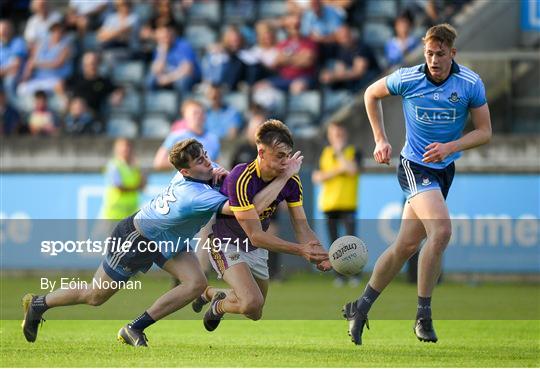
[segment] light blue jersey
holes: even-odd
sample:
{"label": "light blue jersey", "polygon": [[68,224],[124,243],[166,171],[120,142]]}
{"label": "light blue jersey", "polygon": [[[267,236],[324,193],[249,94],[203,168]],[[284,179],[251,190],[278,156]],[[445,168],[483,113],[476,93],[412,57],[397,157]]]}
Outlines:
{"label": "light blue jersey", "polygon": [[182,176],[179,172],[171,181],[168,187],[160,194],[155,197],[148,203],[144,205],[134,218],[134,224],[143,236],[153,241],[172,241],[176,247],[160,247],[161,252],[165,258],[169,259],[184,250],[195,235],[211,218],[215,212],[220,212],[227,198],[206,182]]}
{"label": "light blue jersey", "polygon": [[425,64],[399,69],[387,77],[386,83],[391,95],[402,95],[403,108],[406,125],[406,142],[401,152],[402,156],[411,161],[431,168],[440,169],[444,168],[461,156],[461,152],[457,152],[450,155],[441,162],[435,163],[422,163],[423,154],[427,151],[425,147],[434,142],[446,143],[460,138],[468,117],[469,109],[480,107],[486,103],[485,90],[482,80],[476,73],[465,67],[453,62],[450,76],[441,84],[436,84],[427,77]]}

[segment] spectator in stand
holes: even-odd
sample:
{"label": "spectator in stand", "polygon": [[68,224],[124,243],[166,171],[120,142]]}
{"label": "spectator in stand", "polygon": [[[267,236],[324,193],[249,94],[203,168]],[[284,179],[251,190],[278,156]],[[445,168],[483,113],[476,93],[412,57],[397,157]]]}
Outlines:
{"label": "spectator in stand", "polygon": [[103,20],[104,13],[107,9],[109,4],[109,0],[70,0],[66,16],[66,24],[68,28],[77,30],[79,34],[83,35],[88,31],[94,31],[98,29]]}
{"label": "spectator in stand", "polygon": [[85,100],[77,96],[76,98],[72,99],[69,106],[68,113],[64,120],[64,131],[69,134],[76,135],[81,135],[96,134],[100,133],[101,128],[99,123],[94,118],[92,114],[88,109]]}
{"label": "spectator in stand", "polygon": [[0,80],[3,81],[2,85],[4,90],[7,95],[8,101],[12,103],[16,103],[16,87],[25,61],[27,57],[27,51],[25,41],[20,37],[14,36],[13,27],[12,22],[6,19],[7,20],[0,20]]}
{"label": "spectator in stand", "polygon": [[336,49],[336,57],[331,68],[322,70],[319,77],[321,83],[334,89],[348,89],[354,92],[358,91],[377,76],[381,71],[373,52],[368,46],[354,38],[348,24],[340,27],[336,33],[337,48]]}
{"label": "spectator in stand", "polygon": [[273,87],[284,91],[288,91],[293,94],[298,94],[308,89],[315,88],[317,84],[316,75],[317,47],[315,43],[308,38],[301,36],[300,31],[300,20],[299,16],[293,14],[286,17],[285,22],[288,38],[277,44],[278,54],[274,62],[273,68],[277,70],[278,75],[261,82],[256,86],[256,89],[265,89],[269,87],[268,83]]}
{"label": "spectator in stand", "polygon": [[22,81],[19,85],[17,91],[19,95],[30,95],[39,90],[61,92],[62,85],[67,78],[71,75],[73,70],[72,61],[72,37],[65,35],[63,22],[59,21],[51,24],[48,36],[39,40],[33,53],[25,66],[24,72],[22,76]]}
{"label": "spectator in stand", "polygon": [[0,136],[6,136],[15,135],[21,133],[22,127],[21,117],[18,112],[9,102],[7,98],[6,94],[3,89],[0,88],[0,118],[1,123],[0,132]]}
{"label": "spectator in stand", "polygon": [[92,114],[101,119],[103,115],[105,107],[105,102],[109,99],[111,105],[119,105],[124,97],[124,90],[114,85],[109,78],[103,77],[99,75],[98,68],[100,61],[99,55],[95,52],[87,52],[83,55],[82,62],[82,75],[78,75],[68,80],[66,89],[68,95],[75,98],[79,97],[82,98],[90,109]]}
{"label": "spectator in stand", "polygon": [[388,40],[385,46],[385,56],[389,67],[403,64],[405,56],[420,44],[420,39],[412,34],[411,33],[413,23],[412,14],[407,11],[397,17],[394,22],[395,35],[392,39]]}
{"label": "spectator in stand", "polygon": [[261,21],[256,24],[257,44],[252,47],[248,50],[240,54],[241,58],[247,66],[247,81],[249,85],[252,85],[258,81],[272,76],[275,72],[272,68],[278,53],[275,31],[272,25],[266,21]]}
{"label": "spectator in stand", "polygon": [[52,24],[60,22],[62,20],[62,16],[59,12],[50,10],[48,0],[33,0],[31,4],[31,10],[33,14],[28,20],[24,33],[24,38],[27,43],[29,49],[33,52],[38,40],[47,36]]}
{"label": "spectator in stand", "polygon": [[301,34],[305,37],[310,37],[313,41],[317,42],[319,46],[330,45],[335,42],[335,33],[344,23],[344,16],[343,12],[330,5],[323,4],[321,0],[310,0],[310,8],[303,13],[301,21]]}
{"label": "spectator in stand", "polygon": [[37,91],[34,95],[34,108],[28,118],[28,126],[29,130],[32,135],[52,135],[58,132],[58,128],[60,123],[56,115],[48,108],[48,99],[47,94],[43,91]]}
{"label": "spectator in stand", "polygon": [[147,60],[150,61],[154,52],[156,43],[157,42],[156,37],[157,29],[161,26],[170,24],[174,26],[177,35],[183,35],[183,28],[180,22],[175,18],[173,4],[170,0],[157,0],[155,8],[155,12],[151,18],[142,26],[139,35],[141,42],[141,46],[142,52]]}
{"label": "spectator in stand", "polygon": [[205,83],[224,85],[230,90],[236,90],[240,81],[246,81],[247,67],[240,57],[245,51],[245,44],[243,36],[237,26],[233,25],[228,25],[223,33],[221,43],[210,46],[207,53],[203,59],[203,79]]}
{"label": "spectator in stand", "polygon": [[215,161],[219,155],[220,147],[219,139],[213,133],[209,132],[205,129],[205,114],[203,105],[199,102],[195,100],[186,100],[183,105],[183,109],[185,124],[185,129],[178,131],[171,131],[164,141],[162,145],[158,150],[154,159],[154,169],[159,170],[172,170],[173,168],[168,159],[168,155],[170,150],[176,143],[189,138],[196,138],[206,149],[211,160]]}
{"label": "spectator in stand", "polygon": [[156,33],[157,45],[148,82],[149,87],[154,89],[159,88],[173,88],[183,94],[189,94],[194,84],[200,81],[200,70],[195,52],[189,42],[183,38],[176,36],[175,25],[171,23],[159,26]]}
{"label": "spectator in stand", "polygon": [[99,75],[98,68],[100,61],[100,56],[95,52],[88,51],[82,56],[82,74],[74,76],[68,80],[66,84],[62,85],[61,96],[67,99],[68,97],[75,98],[82,98],[89,109],[91,114],[99,120],[103,121],[105,106],[108,99],[112,105],[119,105],[124,97],[124,91],[113,84],[110,79]]}
{"label": "spectator in stand", "polygon": [[209,108],[206,113],[206,126],[207,130],[217,136],[220,140],[224,138],[233,139],[237,137],[242,124],[242,115],[233,107],[224,103],[222,97],[222,88],[218,85],[210,85],[207,90],[207,98],[210,104]]}
{"label": "spectator in stand", "polygon": [[102,25],[98,30],[97,35],[97,41],[104,50],[103,57],[106,64],[111,67],[119,60],[128,59],[138,48],[138,33],[139,23],[138,16],[132,10],[132,3],[127,0],[115,0],[115,7],[116,11],[107,15]]}

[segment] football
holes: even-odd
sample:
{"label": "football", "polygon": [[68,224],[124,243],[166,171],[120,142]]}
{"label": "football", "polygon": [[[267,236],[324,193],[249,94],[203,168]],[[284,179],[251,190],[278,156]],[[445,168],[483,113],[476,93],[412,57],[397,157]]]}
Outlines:
{"label": "football", "polygon": [[360,273],[367,263],[368,259],[368,249],[364,242],[358,237],[347,235],[348,236],[343,236],[335,240],[332,244],[329,250],[329,259],[334,270],[340,274],[347,276],[352,276]]}

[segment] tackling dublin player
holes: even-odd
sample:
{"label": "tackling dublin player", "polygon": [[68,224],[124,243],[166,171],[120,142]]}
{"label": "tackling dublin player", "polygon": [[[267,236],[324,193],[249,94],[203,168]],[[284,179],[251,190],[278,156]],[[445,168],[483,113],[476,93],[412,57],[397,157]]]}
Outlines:
{"label": "tackling dublin player", "polygon": [[[372,275],[363,294],[358,300],[344,305],[344,316],[349,322],[349,333],[354,343],[360,346],[363,328],[367,321],[367,315],[374,301],[400,270],[405,262],[416,252],[423,239],[427,238],[419,256],[418,269],[418,302],[416,320],[413,330],[419,341],[438,342],[432,322],[431,307],[432,292],[440,274],[442,255],[451,237],[451,222],[445,200],[454,176],[454,161],[461,156],[460,152],[487,143],[491,137],[491,121],[483,84],[478,74],[454,61],[456,51],[454,44],[457,34],[454,28],[446,23],[429,28],[423,40],[425,64],[400,69],[370,85],[363,96],[376,144],[373,156],[378,163],[389,164],[392,152],[384,128],[381,99],[391,95],[401,95],[406,125],[406,141],[401,153],[398,171],[398,180],[408,200],[404,206],[400,231],[394,243],[378,258]],[[463,130],[470,112],[475,129],[462,136]]]}
{"label": "tackling dublin player", "polygon": [[[121,328],[118,334],[118,340],[134,346],[147,346],[147,340],[144,329],[160,319],[180,309],[201,294],[207,286],[207,281],[194,252],[186,252],[185,246],[211,218],[215,212],[231,214],[227,198],[212,186],[212,179],[221,179],[227,172],[221,168],[214,168],[202,145],[196,139],[187,139],[175,145],[169,155],[169,159],[179,173],[174,177],[167,188],[136,213],[119,222],[111,234],[114,238],[132,241],[129,250],[118,249],[109,249],[107,256],[94,275],[94,280],[100,281],[109,287],[111,281],[126,281],[138,272],[147,272],[154,263],[182,282],[159,298],[142,314],[130,323]],[[36,341],[38,326],[44,313],[52,307],[80,304],[101,305],[117,292],[116,288],[99,288],[93,283],[76,289],[58,289],[46,295],[36,296],[28,294],[23,298],[24,315],[23,332],[28,342]],[[277,180],[255,199],[256,211],[262,212],[270,204],[292,175],[298,171],[302,159],[297,152],[286,164],[287,168]],[[146,248],[150,241],[179,241],[180,247],[151,251]]]}
{"label": "tackling dublin player", "polygon": [[[303,207],[302,185],[297,174],[290,179],[268,208],[259,216],[254,207],[253,198],[284,171],[293,147],[293,141],[290,131],[281,121],[271,119],[261,125],[257,131],[256,138],[258,156],[254,161],[236,166],[225,180],[220,192],[228,196],[233,216],[218,214],[213,229],[213,237],[224,243],[228,239],[232,240],[230,244],[240,244],[242,247],[232,247],[211,252],[211,263],[218,274],[233,289],[228,293],[209,287],[201,297],[194,301],[193,307],[195,311],[200,311],[203,304],[212,301],[203,319],[204,327],[210,331],[215,330],[224,314],[229,313],[242,314],[255,321],[261,318],[268,287],[268,250],[298,255],[311,262],[318,263],[319,270],[330,270],[327,252],[323,249],[317,237],[308,224]],[[266,232],[270,222],[270,218],[281,201],[287,201],[290,217],[298,243],[287,242]]]}

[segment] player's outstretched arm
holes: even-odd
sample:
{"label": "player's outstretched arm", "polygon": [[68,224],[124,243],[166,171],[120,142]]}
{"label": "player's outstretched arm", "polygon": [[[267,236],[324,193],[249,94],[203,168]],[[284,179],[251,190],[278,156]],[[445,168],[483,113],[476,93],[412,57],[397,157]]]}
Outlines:
{"label": "player's outstretched arm", "polygon": [[[310,243],[314,245],[314,248],[318,249],[322,253],[326,253],[314,231],[311,228],[307,219],[303,206],[297,206],[293,207],[289,207],[289,213],[291,221],[295,234],[296,239],[302,244],[306,244]],[[319,269],[325,271],[331,269],[331,267],[328,261],[326,261],[321,264],[317,264]]]}
{"label": "player's outstretched arm", "polygon": [[261,224],[256,212],[253,208],[248,210],[235,212],[235,216],[237,220],[250,240],[252,244],[258,247],[267,249],[271,251],[291,254],[300,256],[311,262],[318,263],[328,259],[328,255],[323,249],[323,252],[319,249],[320,245],[318,241],[305,244],[298,244],[286,241],[280,238],[263,231]]}
{"label": "player's outstretched arm", "polygon": [[367,113],[373,133],[376,146],[373,154],[376,162],[383,164],[389,164],[391,159],[392,149],[387,138],[384,126],[383,113],[381,99],[390,95],[386,82],[386,77],[378,80],[368,87],[364,95],[364,100]]}
{"label": "player's outstretched arm", "polygon": [[427,163],[434,162],[439,162],[443,160],[449,155],[453,153],[469,149],[488,143],[492,136],[492,132],[490,114],[487,103],[477,108],[471,108],[470,110],[473,123],[475,129],[471,131],[456,141],[452,141],[447,143],[441,143],[435,142],[426,146],[426,152],[424,153],[422,161]]}

